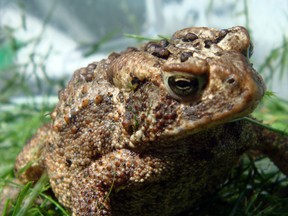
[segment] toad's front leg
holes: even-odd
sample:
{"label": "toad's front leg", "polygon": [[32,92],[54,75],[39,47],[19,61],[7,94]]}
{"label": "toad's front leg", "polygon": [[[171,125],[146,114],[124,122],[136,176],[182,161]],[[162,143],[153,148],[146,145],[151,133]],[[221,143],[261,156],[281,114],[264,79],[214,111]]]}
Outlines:
{"label": "toad's front leg", "polygon": [[284,174],[288,176],[288,136],[279,132],[272,131],[265,128],[257,125],[253,125],[254,129],[253,131],[256,133],[257,139],[256,149],[259,150],[259,149],[273,161]]}
{"label": "toad's front leg", "polygon": [[119,189],[130,185],[141,184],[141,182],[153,182],[159,180],[161,176],[161,172],[165,171],[165,163],[160,159],[149,156],[141,156],[129,150],[123,149],[122,150],[118,150],[106,155],[78,174],[72,183],[72,197],[73,215],[111,215],[111,210],[109,196],[111,191]]}

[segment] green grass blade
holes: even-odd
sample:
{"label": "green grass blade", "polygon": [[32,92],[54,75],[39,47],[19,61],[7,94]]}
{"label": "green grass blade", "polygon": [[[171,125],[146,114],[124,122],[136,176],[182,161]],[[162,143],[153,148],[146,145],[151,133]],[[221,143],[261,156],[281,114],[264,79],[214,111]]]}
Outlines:
{"label": "green grass blade", "polygon": [[32,183],[33,182],[28,182],[23,188],[20,192],[19,196],[18,196],[16,204],[13,210],[13,212],[12,216],[20,216],[19,212],[21,211],[21,205],[24,200],[24,199],[29,192],[30,187],[31,189]]}

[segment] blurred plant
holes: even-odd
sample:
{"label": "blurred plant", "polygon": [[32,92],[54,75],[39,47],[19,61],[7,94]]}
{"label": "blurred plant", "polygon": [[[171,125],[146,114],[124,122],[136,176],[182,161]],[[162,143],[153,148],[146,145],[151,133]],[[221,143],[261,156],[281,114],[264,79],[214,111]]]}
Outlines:
{"label": "blurred plant", "polygon": [[[37,94],[47,98],[51,94],[55,94],[54,90],[55,86],[63,85],[63,80],[54,80],[49,77],[46,71],[46,61],[49,57],[52,51],[52,47],[44,54],[39,51],[38,47],[44,33],[47,24],[53,11],[52,7],[50,11],[43,22],[39,36],[24,40],[17,35],[20,30],[26,30],[25,5],[19,0],[20,17],[18,17],[21,21],[21,26],[13,28],[9,26],[0,26],[0,120],[0,213],[2,209],[2,215],[8,215],[12,205],[12,210],[11,215],[24,215],[28,212],[34,211],[36,206],[38,213],[42,206],[34,205],[30,205],[23,206],[22,204],[27,203],[26,195],[31,194],[35,187],[31,189],[31,182],[24,187],[12,181],[14,176],[13,171],[13,165],[16,157],[26,140],[31,137],[36,128],[49,120],[47,113],[52,110],[52,105],[44,99],[42,103],[37,103],[32,96]],[[20,194],[16,202],[8,199],[3,203],[5,186],[10,186],[16,190],[22,189]],[[19,59],[19,55],[24,50],[30,50],[26,63]],[[38,197],[39,190],[36,194],[27,196],[31,201]],[[17,102],[17,98],[24,98],[20,105]],[[24,102],[28,96],[33,103]]]}
{"label": "blurred plant", "polygon": [[[264,60],[262,64],[261,64],[259,68],[259,72],[264,76],[265,81],[270,83],[275,77],[278,80],[282,80],[286,71],[287,71],[288,67],[288,40],[286,36],[284,36],[283,39],[282,43],[280,46],[273,49]],[[275,76],[275,74],[278,74],[278,77]]]}
{"label": "blurred plant", "polygon": [[[38,46],[41,41],[47,25],[52,15],[56,4],[54,3],[47,15],[43,21],[42,28],[38,36],[25,40],[18,37],[19,30],[26,31],[25,4],[21,1],[19,1],[19,8],[21,12],[19,18],[21,21],[21,26],[13,28],[9,26],[0,26],[0,93],[1,91],[0,99],[0,103],[11,103],[11,99],[18,96],[31,96],[36,94],[45,94],[46,96],[50,94],[55,93],[54,86],[63,84],[63,80],[54,80],[50,78],[46,70],[46,61],[51,54],[52,50],[51,45],[46,53],[39,52]],[[21,59],[19,62],[19,54],[25,49],[26,53],[29,49],[29,53],[25,54],[29,59],[25,62]]]}

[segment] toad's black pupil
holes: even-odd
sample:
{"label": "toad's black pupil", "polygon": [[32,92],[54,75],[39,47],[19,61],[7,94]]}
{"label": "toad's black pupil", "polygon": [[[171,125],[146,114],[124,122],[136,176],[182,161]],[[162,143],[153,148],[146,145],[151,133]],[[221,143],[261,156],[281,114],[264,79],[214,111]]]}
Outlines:
{"label": "toad's black pupil", "polygon": [[175,84],[178,88],[185,89],[190,88],[192,83],[191,84],[191,80],[175,80]]}
{"label": "toad's black pupil", "polygon": [[199,82],[197,78],[195,77],[188,77],[190,78],[182,77],[175,77],[171,76],[168,80],[169,85],[172,90],[172,91],[178,95],[184,96],[188,96],[193,94],[197,92],[199,87]]}
{"label": "toad's black pupil", "polygon": [[190,79],[178,78],[177,80],[177,77],[174,81],[174,85],[180,89],[185,90],[193,88],[193,89],[198,88],[198,84],[199,84],[197,79]]}

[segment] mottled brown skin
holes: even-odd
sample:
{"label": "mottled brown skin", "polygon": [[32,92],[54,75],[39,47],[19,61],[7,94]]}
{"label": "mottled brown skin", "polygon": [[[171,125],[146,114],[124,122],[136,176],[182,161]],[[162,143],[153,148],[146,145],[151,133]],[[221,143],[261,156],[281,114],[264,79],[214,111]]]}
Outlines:
{"label": "mottled brown skin", "polygon": [[235,27],[225,30],[219,30],[208,28],[188,28],[176,32],[169,41],[151,42],[138,49],[130,48],[119,54],[113,53],[106,59],[91,64],[76,71],[67,87],[59,93],[59,102],[51,115],[52,121],[51,125],[40,128],[18,157],[15,166],[16,172],[31,160],[40,159],[19,177],[22,181],[36,180],[43,171],[47,170],[52,188],[55,195],[63,205],[72,211],[73,215],[175,215],[198,205],[203,197],[215,191],[244,152],[251,149],[256,149],[268,155],[284,173],[288,174],[288,139],[244,120],[232,121],[250,114],[264,95],[265,84],[249,62],[251,42],[247,31],[242,27]]}

